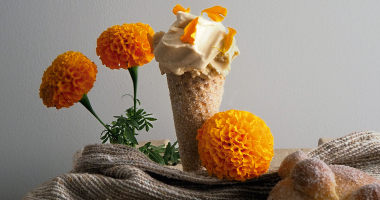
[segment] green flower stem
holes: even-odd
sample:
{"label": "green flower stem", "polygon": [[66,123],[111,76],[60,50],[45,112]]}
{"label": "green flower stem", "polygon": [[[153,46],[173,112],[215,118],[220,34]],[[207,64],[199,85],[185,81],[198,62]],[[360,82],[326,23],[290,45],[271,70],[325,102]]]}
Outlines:
{"label": "green flower stem", "polygon": [[[136,113],[137,95],[137,91],[138,77],[138,67],[140,66],[133,66],[135,67],[128,68],[128,70],[132,79],[133,83],[134,93],[133,100],[134,98],[134,116]],[[136,135],[136,130],[133,126],[133,134]],[[135,145],[132,146],[135,147]]]}
{"label": "green flower stem", "polygon": [[137,92],[138,76],[138,67],[140,66],[133,66],[135,67],[128,68],[128,70],[132,79],[133,83],[134,93],[134,113],[136,113],[136,109],[137,97]]}
{"label": "green flower stem", "polygon": [[87,94],[83,94],[83,96],[81,100],[79,102],[91,113],[92,113],[95,118],[98,119],[98,120],[107,130],[111,132],[111,130],[109,130],[109,129],[100,119],[97,115],[92,108],[92,107],[89,100],[87,96]]}

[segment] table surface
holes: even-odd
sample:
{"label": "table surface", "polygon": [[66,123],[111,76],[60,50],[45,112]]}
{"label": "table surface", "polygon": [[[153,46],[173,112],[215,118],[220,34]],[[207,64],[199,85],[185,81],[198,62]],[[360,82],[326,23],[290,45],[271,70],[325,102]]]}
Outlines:
{"label": "table surface", "polygon": [[[269,167],[268,172],[278,170],[282,162],[286,156],[296,151],[302,151],[306,153],[307,153],[314,149],[315,148],[292,148],[288,149],[274,149],[274,156],[270,164],[270,169]],[[137,147],[143,146],[146,142],[151,142],[152,145],[157,146],[163,145],[163,144],[167,145],[169,141],[170,140],[165,139],[164,140],[160,140],[144,141],[138,143],[140,143]],[[320,138],[318,142],[318,146],[328,142],[332,140],[331,138]],[[182,163],[181,165],[180,163],[175,166],[168,166],[168,167],[177,169],[182,170]]]}

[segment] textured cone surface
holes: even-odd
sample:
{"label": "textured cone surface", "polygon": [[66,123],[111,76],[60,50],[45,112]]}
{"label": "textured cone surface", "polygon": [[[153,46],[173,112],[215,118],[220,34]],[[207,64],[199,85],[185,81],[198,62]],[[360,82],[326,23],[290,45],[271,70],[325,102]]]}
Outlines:
{"label": "textured cone surface", "polygon": [[197,130],[201,128],[205,121],[210,118],[219,111],[220,106],[224,89],[224,85],[225,77],[221,75],[209,80],[198,77],[192,78],[190,73],[187,72],[182,75],[176,75],[172,73],[167,74],[167,79],[170,95],[176,133],[179,146],[179,150],[184,171],[194,171],[202,169],[201,162],[199,159],[198,148],[198,144],[196,140]]}

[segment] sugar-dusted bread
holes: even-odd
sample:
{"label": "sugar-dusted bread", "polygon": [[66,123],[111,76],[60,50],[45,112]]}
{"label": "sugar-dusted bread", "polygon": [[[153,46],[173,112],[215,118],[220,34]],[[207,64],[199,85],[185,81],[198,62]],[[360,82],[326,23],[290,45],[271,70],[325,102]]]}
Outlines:
{"label": "sugar-dusted bread", "polygon": [[347,200],[355,200],[359,199],[374,200],[379,200],[380,198],[380,184],[378,183],[373,183],[364,186],[358,189],[352,193],[351,194],[348,198]]}
{"label": "sugar-dusted bread", "polygon": [[283,179],[290,175],[291,171],[296,164],[301,161],[308,158],[308,157],[304,152],[300,151],[297,151],[291,154],[286,157],[285,158],[281,164],[278,171],[279,176]]}
{"label": "sugar-dusted bread", "polygon": [[380,196],[380,181],[377,179],[357,169],[351,167],[340,165],[328,165],[322,161],[315,158],[309,158],[305,153],[298,151],[285,158],[279,169],[279,174],[282,179],[273,189],[269,195],[268,200],[302,199],[331,200],[378,200]]}

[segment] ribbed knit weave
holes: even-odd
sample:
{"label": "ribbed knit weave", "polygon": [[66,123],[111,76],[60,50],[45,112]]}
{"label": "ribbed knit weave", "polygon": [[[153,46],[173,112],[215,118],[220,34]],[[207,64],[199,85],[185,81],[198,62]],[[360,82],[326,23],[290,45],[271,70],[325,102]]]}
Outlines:
{"label": "ribbed knit weave", "polygon": [[[87,145],[74,162],[74,168],[70,173],[59,176],[28,193],[23,199],[60,199],[64,200],[73,199],[93,200],[104,199],[266,199],[270,191],[280,179],[277,172],[267,173],[255,179],[248,180],[244,182],[221,180],[215,177],[209,177],[206,171],[191,173],[165,167],[153,162],[136,149],[121,145],[102,144],[104,145]],[[309,157],[314,157],[322,160],[328,164],[338,164],[354,167],[366,172],[379,179],[380,175],[380,132],[358,132],[332,141],[321,146],[309,153]]]}

